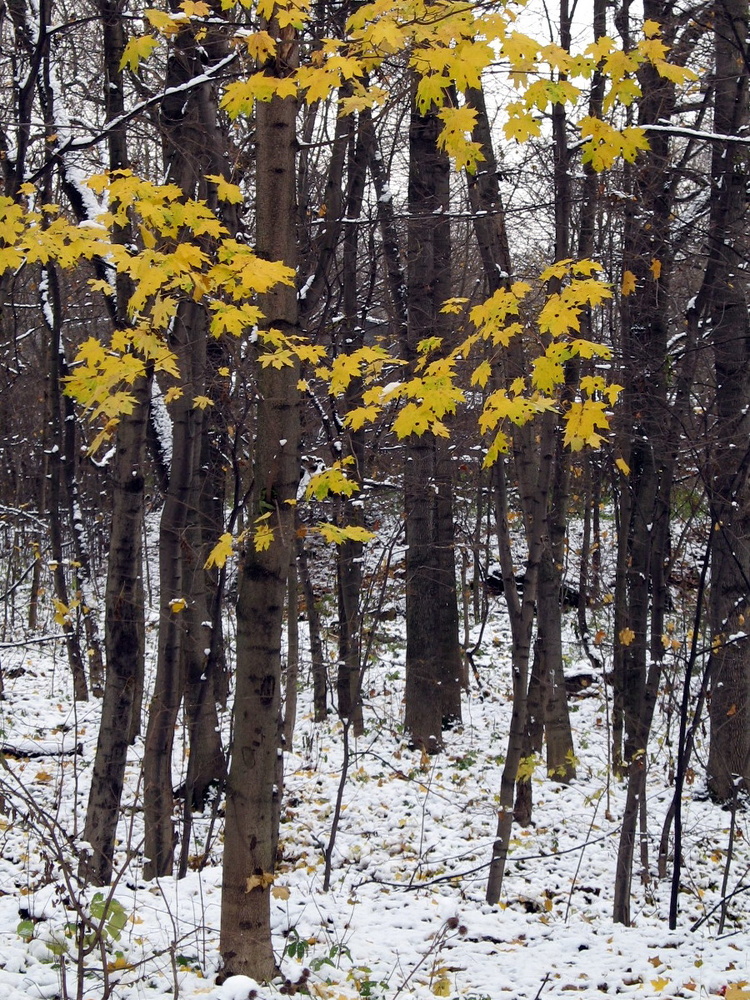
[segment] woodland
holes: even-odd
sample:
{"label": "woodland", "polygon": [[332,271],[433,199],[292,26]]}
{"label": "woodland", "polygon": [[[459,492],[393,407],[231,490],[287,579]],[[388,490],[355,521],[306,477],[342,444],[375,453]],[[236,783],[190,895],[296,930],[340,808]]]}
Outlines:
{"label": "woodland", "polygon": [[[0,997],[252,996],[260,991],[338,998],[432,995],[478,1000],[575,992],[750,996],[739,935],[750,860],[743,826],[750,766],[750,647],[745,630],[750,576],[750,339],[747,302],[748,6],[744,1],[611,3],[394,0],[186,0],[144,10],[128,0],[10,0],[0,8],[0,451],[0,552],[4,613],[0,650],[0,835],[2,842]],[[576,951],[593,953],[586,971],[561,972]],[[519,960],[495,956],[533,946],[540,965]]]}

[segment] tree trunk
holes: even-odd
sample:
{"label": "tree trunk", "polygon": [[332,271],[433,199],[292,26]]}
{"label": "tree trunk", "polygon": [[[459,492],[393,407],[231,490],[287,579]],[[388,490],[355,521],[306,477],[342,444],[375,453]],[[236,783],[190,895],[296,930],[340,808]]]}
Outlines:
{"label": "tree trunk", "polygon": [[[195,398],[207,396],[209,317],[204,303],[188,299],[180,301],[170,331],[170,346],[177,358],[182,393],[171,405],[173,440],[169,482],[161,519],[159,543],[160,581],[160,620],[156,680],[150,708],[144,755],[144,783],[146,879],[171,873],[175,838],[173,819],[174,804],[172,762],[175,725],[183,696],[190,750],[184,793],[186,799],[182,840],[189,839],[191,807],[202,805],[210,785],[224,777],[224,763],[216,707],[215,677],[210,669],[212,617],[204,561],[215,538],[206,539],[207,529],[202,516],[202,497],[207,476],[208,445],[207,439],[208,418],[205,409],[195,405]],[[217,122],[218,92],[213,84],[206,82],[184,95],[170,95],[161,102],[160,115],[168,180],[178,185],[186,198],[208,197],[206,173],[224,174],[224,141]],[[205,37],[198,38],[191,27],[177,33],[168,63],[167,90],[204,74],[206,57],[215,61],[225,54],[226,40],[220,27],[213,26]],[[185,859],[190,845],[183,841],[182,854]]]}
{"label": "tree trunk", "polygon": [[[672,194],[669,140],[662,132],[649,136],[650,147],[635,166],[633,202],[627,202],[624,241],[624,269],[635,281],[635,291],[621,296],[623,334],[622,453],[630,468],[620,512],[616,597],[614,682],[615,686],[615,736],[623,736],[622,745],[616,740],[613,747],[614,764],[628,769],[628,793],[620,840],[615,881],[614,919],[627,925],[630,921],[630,887],[640,798],[645,777],[643,772],[654,702],[661,675],[666,591],[665,568],[669,555],[670,496],[678,433],[668,389],[667,319],[668,283],[671,268],[670,229]],[[639,124],[668,121],[674,108],[674,85],[663,78],[649,65],[640,70]],[[661,23],[669,21],[662,0],[646,0],[644,16]],[[668,24],[664,29],[665,41],[670,41]]]}
{"label": "tree trunk", "polygon": [[105,645],[107,664],[101,719],[83,839],[92,846],[92,854],[81,862],[81,875],[96,885],[106,885],[111,881],[114,850],[128,747],[134,726],[132,717],[142,682],[144,646],[142,554],[145,442],[150,387],[148,378],[131,387],[136,400],[133,411],[121,418],[117,433],[113,475],[112,531],[110,543],[106,596]]}
{"label": "tree trunk", "polygon": [[[106,671],[101,720],[83,838],[92,846],[92,854],[81,861],[82,875],[96,884],[108,884],[112,876],[112,865],[128,747],[140,725],[140,693],[143,689],[145,636],[142,543],[145,485],[146,433],[150,395],[150,376],[131,387],[136,403],[131,413],[122,415],[116,431],[112,479],[112,521],[105,600],[105,637]],[[105,70],[104,92],[108,119],[116,118],[124,108],[120,63],[126,40],[119,6],[102,0],[100,7],[104,44]],[[127,276],[118,275],[110,307],[116,327],[126,325],[131,284]],[[124,169],[128,164],[124,130],[115,128],[109,135],[109,160],[111,169]],[[132,242],[133,234],[125,229],[115,235],[124,242]]]}
{"label": "tree trunk", "polygon": [[[299,472],[299,438],[298,365],[277,369],[259,366],[257,436],[251,504],[251,525],[263,516],[275,535],[269,547],[260,551],[249,541],[241,567],[237,611],[237,657],[233,739],[227,793],[221,923],[221,947],[225,975],[246,974],[258,980],[269,980],[276,972],[270,925],[270,885],[275,868],[282,781],[282,757],[280,724],[281,636],[287,574],[295,536],[294,508]],[[259,102],[256,113],[257,185],[257,251],[264,259],[282,260],[294,269],[297,257],[295,195],[296,101],[275,97],[269,102]],[[299,333],[297,294],[293,287],[278,286],[258,299],[267,325],[289,337]],[[282,77],[297,65],[297,41],[293,27],[281,28],[273,21],[270,31],[278,37],[276,56],[266,71]]]}
{"label": "tree trunk", "polygon": [[[461,719],[460,684],[462,665],[459,643],[450,469],[435,435],[428,431],[407,437],[404,488],[406,524],[406,653],[405,728],[414,744],[432,753],[442,748],[442,727]],[[427,337],[440,337],[448,350],[446,321],[440,312],[443,301],[450,296],[449,162],[446,155],[438,150],[439,121],[434,111],[422,116],[413,108],[410,123],[409,208],[407,270],[408,319],[404,355],[413,368],[419,359],[418,344]]]}
{"label": "tree trunk", "polygon": [[[712,457],[711,504],[717,529],[712,548],[709,614],[713,645],[710,668],[710,744],[707,774],[709,792],[718,802],[733,800],[739,782],[750,783],[750,645],[744,624],[748,611],[750,581],[750,326],[748,319],[746,264],[748,250],[747,227],[747,202],[748,156],[744,146],[730,142],[713,144],[709,266],[710,321],[716,380],[716,444]],[[727,0],[714,6],[715,81],[714,131],[723,135],[744,135],[748,121],[748,6],[746,0]]]}

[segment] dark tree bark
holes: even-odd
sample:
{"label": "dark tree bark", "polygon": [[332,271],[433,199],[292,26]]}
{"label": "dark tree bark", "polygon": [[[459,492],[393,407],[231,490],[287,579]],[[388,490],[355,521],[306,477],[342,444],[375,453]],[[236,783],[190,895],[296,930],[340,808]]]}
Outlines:
{"label": "dark tree bark", "polygon": [[[404,488],[406,543],[406,653],[405,728],[414,744],[430,752],[442,749],[442,728],[460,719],[460,683],[462,664],[459,644],[450,471],[437,437],[429,431],[407,437]],[[409,136],[409,208],[407,270],[408,319],[404,355],[414,371],[419,357],[418,345],[424,338],[448,335],[439,308],[450,295],[449,159],[436,147],[440,123],[435,113],[422,114],[412,109]]]}
{"label": "dark tree bark", "polygon": [[[618,564],[615,599],[614,728],[613,760],[616,768],[628,774],[628,790],[619,847],[615,883],[614,920],[629,925],[633,855],[638,836],[638,811],[644,804],[646,749],[664,653],[662,642],[667,593],[666,568],[669,556],[670,500],[678,434],[672,400],[668,397],[667,309],[671,256],[672,169],[668,137],[657,132],[649,137],[650,149],[640,157],[633,171],[633,199],[626,204],[623,270],[633,277],[636,290],[621,297],[623,359],[620,448],[630,469],[619,513]],[[640,72],[639,125],[670,120],[674,106],[674,85],[660,76],[653,66],[645,65]],[[667,10],[660,0],[647,0],[644,15],[665,25],[665,41],[670,44]]]}
{"label": "dark tree bark", "polygon": [[[363,542],[347,539],[339,547],[337,566],[337,587],[339,614],[339,660],[337,684],[338,708],[342,719],[351,719],[354,736],[362,735],[363,729],[362,682],[362,616]],[[359,254],[359,227],[354,223],[361,215],[369,151],[369,134],[358,123],[355,130],[353,116],[349,116],[351,127],[347,168],[348,188],[345,206],[346,220],[353,220],[344,227],[342,261],[343,308],[343,351],[350,354],[364,345],[364,326],[360,319],[358,258]],[[344,459],[352,461],[350,477],[361,486],[366,473],[366,447],[365,432],[363,428],[356,431],[345,429],[342,452]],[[363,502],[355,497],[343,498],[341,516],[343,523],[359,527],[364,526]],[[345,414],[361,404],[362,380],[355,377],[344,392],[343,409]]]}
{"label": "dark tree bark", "polygon": [[[746,263],[750,246],[747,235],[748,156],[745,146],[728,141],[715,143],[712,152],[712,177],[709,258],[707,279],[710,323],[716,382],[716,442],[712,456],[710,497],[716,529],[712,548],[709,617],[713,641],[710,669],[710,742],[707,777],[710,794],[719,801],[731,801],[739,784],[750,782],[750,644],[743,624],[747,616],[750,585],[750,325],[748,318]],[[714,132],[726,136],[745,135],[748,123],[748,6],[746,0],[723,0],[714,5],[715,68]]]}
{"label": "dark tree bark", "polygon": [[[81,875],[102,886],[110,882],[128,747],[140,727],[140,698],[143,687],[145,634],[142,544],[145,486],[146,433],[150,392],[150,378],[143,378],[131,388],[136,401],[132,412],[121,417],[115,434],[115,456],[112,468],[112,521],[105,601],[105,636],[106,674],[100,726],[83,838],[92,846],[92,854],[81,862]],[[126,41],[120,5],[102,0],[99,9],[103,34],[105,65],[104,92],[108,119],[116,118],[125,108],[120,64]],[[132,288],[127,276],[117,275],[115,293],[109,304],[115,328],[127,325],[127,304]],[[112,170],[127,168],[128,158],[124,129],[112,129],[109,138],[109,163]],[[125,228],[114,235],[123,242],[132,242],[134,234]]]}
{"label": "dark tree bark", "polygon": [[[210,785],[223,779],[225,769],[216,708],[218,643],[211,636],[219,617],[213,613],[204,561],[216,536],[216,517],[205,523],[205,486],[209,478],[208,411],[195,405],[195,398],[206,396],[209,376],[207,308],[203,303],[187,299],[180,301],[170,332],[170,346],[177,358],[182,394],[171,405],[173,441],[169,482],[161,518],[159,548],[160,576],[160,621],[156,680],[150,708],[144,755],[144,781],[146,878],[171,873],[174,851],[172,758],[175,726],[180,704],[184,700],[191,751],[184,788],[182,871],[187,857],[191,808],[203,804]],[[186,198],[199,197],[212,201],[205,174],[225,174],[224,138],[217,122],[218,91],[215,85],[207,81],[185,95],[169,96],[161,104],[160,115],[168,180],[178,185]],[[177,33],[168,62],[166,90],[205,74],[205,59],[215,62],[226,54],[226,40],[220,22],[206,30],[200,40],[191,26]]]}
{"label": "dark tree bark", "polygon": [[[282,781],[280,698],[281,676],[281,637],[287,575],[295,536],[294,505],[299,475],[299,427],[298,365],[278,369],[259,366],[257,434],[250,520],[266,515],[275,535],[272,544],[261,552],[248,542],[241,568],[237,609],[237,653],[234,731],[227,793],[221,923],[221,947],[225,975],[245,974],[264,981],[276,974],[270,926],[270,883],[275,868]],[[257,178],[256,183],[257,253],[268,260],[281,260],[294,269],[297,261],[295,149],[296,145],[296,100],[275,98],[258,104],[256,115]],[[299,333],[298,299],[294,287],[278,286],[259,300],[267,325],[293,337]],[[272,21],[271,30],[278,38],[276,54],[266,71],[281,77],[297,66],[298,50],[294,28],[280,28]]]}

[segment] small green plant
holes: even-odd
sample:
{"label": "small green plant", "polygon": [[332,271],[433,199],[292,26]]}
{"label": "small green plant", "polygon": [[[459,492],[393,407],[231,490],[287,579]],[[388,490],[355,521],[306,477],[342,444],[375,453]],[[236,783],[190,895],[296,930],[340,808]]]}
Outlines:
{"label": "small green plant", "polygon": [[371,1000],[375,1000],[386,995],[389,988],[389,983],[384,980],[375,980],[371,978],[372,971],[369,967],[362,965],[351,969],[347,975],[347,980],[352,983],[361,997]]}
{"label": "small green plant", "polygon": [[309,962],[309,966],[312,971],[317,972],[324,966],[339,967],[341,958],[344,957],[348,958],[350,962],[353,961],[350,950],[346,945],[334,944],[329,949],[327,955],[314,958]]}
{"label": "small green plant", "polygon": [[33,939],[35,931],[35,923],[30,919],[22,919],[17,926],[17,933],[25,943],[29,943]]}
{"label": "small green plant", "polygon": [[288,930],[284,954],[289,957],[298,959],[300,961],[304,961],[310,949],[311,945],[309,941],[300,937],[296,929],[293,927]]}
{"label": "small green plant", "polygon": [[99,927],[92,931],[93,934],[100,933],[105,939],[109,938],[114,941],[119,941],[128,919],[128,915],[121,903],[114,897],[107,899],[102,892],[98,892],[93,897],[90,906],[90,913],[92,920],[98,922]]}

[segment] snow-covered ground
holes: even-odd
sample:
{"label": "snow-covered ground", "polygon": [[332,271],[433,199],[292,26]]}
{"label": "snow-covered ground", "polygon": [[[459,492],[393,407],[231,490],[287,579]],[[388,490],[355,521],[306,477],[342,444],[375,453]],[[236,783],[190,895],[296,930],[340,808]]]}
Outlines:
{"label": "snow-covered ground", "polygon": [[[272,892],[274,944],[284,976],[294,984],[308,968],[304,990],[323,1000],[436,996],[468,1000],[619,995],[642,997],[750,996],[750,944],[745,931],[749,861],[747,815],[739,812],[724,894],[731,894],[722,935],[718,930],[731,816],[694,795],[700,786],[701,747],[693,764],[697,776],[684,798],[683,887],[678,931],[667,930],[670,882],[656,879],[656,855],[664,814],[671,798],[669,757],[677,736],[673,697],[666,689],[658,710],[649,763],[648,820],[649,878],[633,877],[633,927],[625,929],[611,920],[615,863],[625,787],[609,775],[607,690],[602,679],[571,700],[579,778],[568,787],[552,784],[539,766],[534,779],[534,826],[515,830],[501,903],[492,907],[483,902],[510,711],[509,640],[501,599],[496,597],[477,661],[480,679],[465,696],[463,725],[447,734],[447,752],[430,759],[406,748],[400,725],[404,669],[402,619],[376,623],[375,654],[366,679],[366,735],[356,741],[334,853],[331,890],[323,892],[323,868],[342,760],[341,724],[334,718],[322,727],[312,725],[308,687],[302,692],[293,750],[287,754],[280,862]],[[63,647],[50,642],[2,649],[6,701],[0,703],[0,743],[20,751],[0,768],[4,800],[0,813],[0,1000],[63,997],[98,1000],[107,995],[126,1000],[167,995],[245,1000],[256,984],[236,977],[217,987],[221,869],[221,817],[196,815],[192,856],[207,851],[208,863],[199,871],[194,863],[185,879],[145,883],[141,877],[140,744],[133,747],[117,860],[118,880],[112,891],[78,887],[74,878],[97,730],[99,703],[73,704]],[[592,669],[579,655],[570,626],[567,651],[570,674]],[[81,918],[97,923],[105,917],[100,946]],[[260,997],[279,993],[280,982],[257,989]]]}

